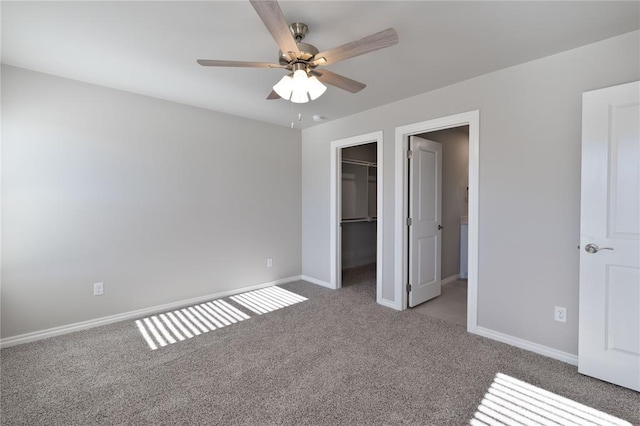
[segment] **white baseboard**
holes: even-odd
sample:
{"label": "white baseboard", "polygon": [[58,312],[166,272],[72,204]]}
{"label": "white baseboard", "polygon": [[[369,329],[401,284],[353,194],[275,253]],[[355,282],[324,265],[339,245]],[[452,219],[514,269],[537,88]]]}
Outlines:
{"label": "white baseboard", "polygon": [[522,339],[509,335],[478,326],[472,332],[478,335],[498,341],[545,356],[562,361],[569,364],[577,366],[578,364],[578,356]]}
{"label": "white baseboard", "polygon": [[308,276],[302,275],[300,279],[318,285],[328,288],[332,289],[336,289],[330,283],[314,278]]}
{"label": "white baseboard", "polygon": [[249,291],[271,286],[300,280],[302,276],[298,275],[273,281],[245,287],[237,289],[228,290],[203,296],[155,306],[90,320],[23,334],[2,339],[0,339],[0,348],[4,348],[78,331],[109,324],[121,321],[140,317],[155,313],[169,311],[175,309],[229,296]]}
{"label": "white baseboard", "polygon": [[458,275],[457,274],[443,279],[441,279],[441,285],[445,285],[458,280],[459,279],[460,279]]}

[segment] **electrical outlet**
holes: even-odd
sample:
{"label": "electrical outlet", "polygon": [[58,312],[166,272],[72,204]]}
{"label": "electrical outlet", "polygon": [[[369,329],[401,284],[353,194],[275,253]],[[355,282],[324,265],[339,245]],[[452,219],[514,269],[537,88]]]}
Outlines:
{"label": "electrical outlet", "polygon": [[99,296],[104,294],[104,284],[102,283],[95,283],[94,282],[93,287],[94,296]]}
{"label": "electrical outlet", "polygon": [[272,258],[268,258],[267,261],[267,267],[271,268],[273,264]]}
{"label": "electrical outlet", "polygon": [[554,317],[555,320],[561,322],[566,323],[567,319],[567,309],[564,307],[555,306]]}

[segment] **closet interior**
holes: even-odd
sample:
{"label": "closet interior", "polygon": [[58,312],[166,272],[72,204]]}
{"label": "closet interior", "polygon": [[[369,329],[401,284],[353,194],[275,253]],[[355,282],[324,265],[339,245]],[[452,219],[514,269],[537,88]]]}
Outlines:
{"label": "closet interior", "polygon": [[376,278],[377,220],[377,142],[342,149],[342,165],[341,202],[342,206],[341,229],[342,286],[370,283],[375,288]]}

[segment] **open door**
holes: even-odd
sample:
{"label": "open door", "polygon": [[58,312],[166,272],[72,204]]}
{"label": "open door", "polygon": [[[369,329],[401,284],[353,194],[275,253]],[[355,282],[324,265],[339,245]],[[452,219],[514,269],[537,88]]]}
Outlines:
{"label": "open door", "polygon": [[579,329],[579,372],[625,387],[640,391],[640,82],[626,84],[585,93],[583,97],[582,174],[580,260]]}
{"label": "open door", "polygon": [[409,308],[441,295],[441,203],[442,147],[440,143],[413,136],[410,138],[409,173],[409,246]]}

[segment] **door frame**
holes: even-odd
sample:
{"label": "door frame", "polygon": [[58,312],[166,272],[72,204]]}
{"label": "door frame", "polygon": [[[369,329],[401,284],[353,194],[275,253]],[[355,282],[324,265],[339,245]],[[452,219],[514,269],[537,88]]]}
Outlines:
{"label": "door frame", "polygon": [[395,308],[399,310],[405,310],[408,306],[407,302],[408,296],[406,289],[408,270],[408,233],[406,222],[408,211],[407,201],[408,193],[408,163],[407,154],[409,136],[468,125],[469,129],[469,195],[468,218],[468,286],[467,309],[467,332],[477,333],[478,260],[479,188],[479,110],[467,112],[425,121],[404,126],[396,127],[395,138],[395,230],[395,238],[394,245],[395,259],[394,263],[395,277],[394,294]]}
{"label": "door frame", "polygon": [[384,202],[383,181],[383,131],[379,131],[343,139],[331,141],[331,152],[330,207],[330,250],[331,288],[338,289],[342,287],[341,276],[342,265],[341,258],[342,254],[340,224],[342,207],[341,192],[342,172],[341,164],[342,158],[342,148],[344,148],[372,143],[376,143],[377,153],[377,193],[376,254],[376,302],[381,304],[382,294],[382,283],[383,259],[382,255],[383,239],[383,210]]}

